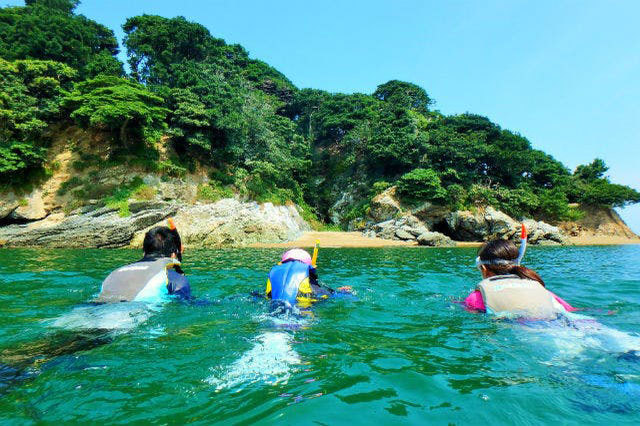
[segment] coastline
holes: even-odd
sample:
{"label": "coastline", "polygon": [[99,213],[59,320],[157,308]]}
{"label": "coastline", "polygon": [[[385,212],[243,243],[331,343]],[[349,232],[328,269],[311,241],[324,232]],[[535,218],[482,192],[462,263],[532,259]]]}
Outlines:
{"label": "coastline", "polygon": [[[306,231],[298,238],[291,241],[280,243],[258,243],[249,245],[249,247],[260,248],[281,248],[304,247],[313,247],[316,240],[320,240],[321,247],[340,248],[371,248],[394,247],[418,247],[417,243],[404,241],[382,239],[382,238],[367,237],[358,232],[322,231]],[[640,244],[640,238],[634,239],[618,236],[590,236],[569,237],[567,246],[625,245]],[[456,242],[456,247],[479,247],[483,242],[468,242]]]}

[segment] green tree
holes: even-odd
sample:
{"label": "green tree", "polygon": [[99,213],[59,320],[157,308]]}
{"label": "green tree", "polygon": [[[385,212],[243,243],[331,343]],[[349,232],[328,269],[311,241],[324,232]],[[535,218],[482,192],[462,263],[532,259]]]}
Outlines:
{"label": "green tree", "polygon": [[391,80],[386,83],[379,85],[373,95],[378,99],[392,104],[397,107],[404,109],[412,109],[418,112],[425,114],[429,112],[429,106],[433,104],[433,100],[428,95],[424,89],[414,84],[397,80]]}
{"label": "green tree", "polygon": [[158,138],[166,127],[165,120],[167,113],[167,109],[163,107],[164,99],[154,94],[138,83],[122,78],[110,76],[99,76],[93,79],[77,83],[72,93],[63,100],[63,106],[71,112],[69,116],[83,126],[111,132],[114,136],[125,148],[133,135],[145,141],[152,141]]}
{"label": "green tree", "polygon": [[26,2],[26,7],[12,7],[0,8],[0,57],[10,60],[21,59],[32,59],[51,60],[61,62],[78,70],[78,77],[85,77],[87,65],[94,60],[95,55],[106,54],[116,61],[115,56],[118,52],[118,44],[113,31],[81,15],[75,15],[73,11],[79,1],[67,0],[32,0]]}
{"label": "green tree", "polygon": [[574,172],[574,176],[578,179],[585,181],[590,182],[603,178],[605,174],[609,168],[602,159],[596,158],[590,164],[586,165],[578,165]]}
{"label": "green tree", "polygon": [[204,61],[212,49],[225,47],[224,40],[213,38],[205,27],[199,24],[187,21],[183,16],[170,19],[153,15],[143,15],[127,19],[123,27],[125,33],[124,44],[127,48],[132,76],[140,82],[156,85],[165,85],[171,87],[176,87],[173,67],[185,61]]}
{"label": "green tree", "polygon": [[421,169],[419,168],[405,174],[398,180],[397,185],[399,194],[406,198],[420,200],[429,200],[439,202],[443,202],[447,194],[442,186],[438,173],[431,169]]}
{"label": "green tree", "polygon": [[31,172],[38,170],[45,158],[47,141],[43,134],[49,123],[60,120],[60,103],[70,87],[71,81],[75,74],[74,70],[63,64],[51,61],[23,60],[10,62],[0,59],[0,176],[2,181],[16,183],[28,178]]}

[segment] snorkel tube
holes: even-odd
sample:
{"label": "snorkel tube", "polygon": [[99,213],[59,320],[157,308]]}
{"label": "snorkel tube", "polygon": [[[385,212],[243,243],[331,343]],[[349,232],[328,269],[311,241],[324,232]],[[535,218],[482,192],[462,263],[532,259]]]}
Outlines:
{"label": "snorkel tube", "polygon": [[528,236],[526,228],[523,222],[521,225],[521,244],[519,248],[518,256],[515,261],[515,264],[519,266],[525,254],[527,246]]}
{"label": "snorkel tube", "polygon": [[182,262],[182,253],[184,249],[180,236],[178,232],[174,221],[173,218],[168,218],[167,223],[168,221],[168,226],[171,232],[174,237],[176,242],[176,246],[180,247],[179,248],[179,251],[176,256],[179,262]]}
{"label": "snorkel tube", "polygon": [[311,262],[313,267],[316,268],[317,264],[317,262],[319,247],[320,240],[318,238],[315,242],[314,250],[313,251],[312,262]]}

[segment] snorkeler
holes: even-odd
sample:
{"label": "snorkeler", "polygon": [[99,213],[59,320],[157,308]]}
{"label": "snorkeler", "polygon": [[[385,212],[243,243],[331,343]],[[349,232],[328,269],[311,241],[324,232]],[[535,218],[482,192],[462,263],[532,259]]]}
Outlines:
{"label": "snorkeler", "polygon": [[[190,299],[190,286],[180,267],[183,250],[180,237],[171,218],[168,227],[161,226],[153,228],[146,233],[143,244],[144,256],[140,261],[115,270],[104,280],[100,294],[93,302],[76,307],[70,312],[56,319],[53,324],[58,330],[37,341],[25,344],[13,349],[7,349],[0,352],[0,394],[19,382],[34,377],[33,367],[42,365],[55,358],[88,350],[110,343],[118,335],[129,331],[147,319],[153,311],[146,302],[156,303],[168,300],[167,295],[172,295],[186,299]],[[134,302],[132,303],[112,303],[114,302]]]}
{"label": "snorkeler", "polygon": [[169,218],[169,227],[162,226],[154,227],[146,233],[143,244],[144,257],[137,262],[119,268],[112,272],[104,281],[99,295],[96,301],[100,303],[128,301],[154,301],[165,295],[173,295],[186,299],[190,299],[190,288],[189,283],[181,268],[181,264],[183,248],[179,234],[173,221]]}
{"label": "snorkeler", "polygon": [[[297,305],[304,308],[309,307],[314,302],[328,298],[334,295],[337,291],[319,284],[316,266],[318,247],[316,243],[313,259],[307,251],[297,248],[286,251],[282,256],[281,261],[270,270],[266,285],[266,297],[273,300],[282,302],[288,306]],[[337,293],[351,293],[351,286],[338,287]]]}
{"label": "snorkeler", "polygon": [[551,319],[564,312],[569,312],[577,310],[562,299],[546,289],[544,281],[536,272],[520,264],[525,253],[527,239],[526,230],[523,224],[520,250],[512,241],[502,240],[494,240],[484,244],[480,249],[476,262],[477,268],[481,271],[483,279],[476,288],[463,302],[468,309],[482,311],[502,317],[523,317],[535,319]]}

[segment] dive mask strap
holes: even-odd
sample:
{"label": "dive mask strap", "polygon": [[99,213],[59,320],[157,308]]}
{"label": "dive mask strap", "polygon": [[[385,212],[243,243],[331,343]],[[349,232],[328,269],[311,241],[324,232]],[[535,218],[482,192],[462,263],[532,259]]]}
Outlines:
{"label": "dive mask strap", "polygon": [[528,238],[526,227],[523,223],[521,226],[521,242],[518,253],[518,257],[514,260],[500,259],[485,260],[481,260],[480,256],[476,257],[476,268],[481,269],[481,265],[520,265],[526,251]]}

